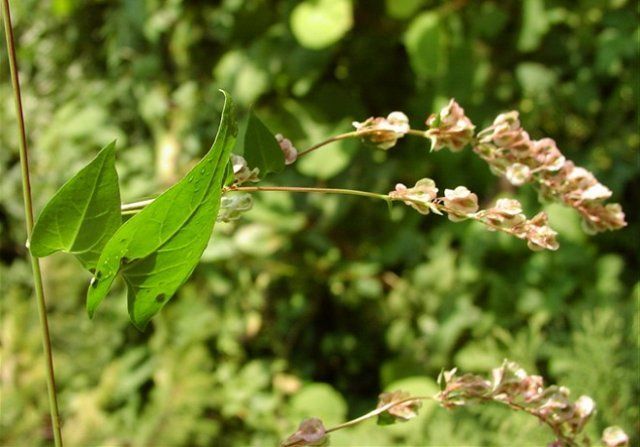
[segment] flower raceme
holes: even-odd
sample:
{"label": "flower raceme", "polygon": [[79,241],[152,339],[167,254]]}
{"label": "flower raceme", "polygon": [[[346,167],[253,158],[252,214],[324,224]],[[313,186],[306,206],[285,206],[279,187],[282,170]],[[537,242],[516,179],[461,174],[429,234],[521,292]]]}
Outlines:
{"label": "flower raceme", "polygon": [[[476,134],[474,125],[457,102],[452,99],[440,112],[430,115],[426,122],[428,129],[424,131],[410,129],[408,116],[396,110],[385,117],[371,117],[362,122],[354,122],[355,131],[333,137],[299,153],[290,140],[279,134],[274,136],[288,165],[294,163],[298,157],[338,139],[358,137],[378,148],[387,150],[395,146],[400,138],[408,134],[421,136],[430,140],[432,152],[448,148],[456,152],[470,145],[474,152],[487,162],[492,172],[507,179],[514,187],[530,183],[538,188],[541,198],[560,202],[577,210],[581,215],[585,231],[591,234],[607,230],[615,230],[626,226],[624,211],[618,203],[604,204],[612,195],[611,190],[599,182],[591,172],[566,159],[551,138],[533,140],[521,125],[518,112],[512,111],[498,115],[492,125]],[[532,250],[557,250],[556,231],[549,227],[547,215],[542,211],[530,219],[526,217],[519,202],[513,199],[500,198],[492,207],[480,210],[477,195],[464,186],[444,190],[444,196],[438,196],[439,190],[432,179],[422,178],[412,188],[400,183],[386,196],[360,191],[351,192],[405,203],[422,214],[445,214],[454,222],[470,219],[480,222],[492,231],[502,231],[525,241]],[[252,189],[239,187],[242,183],[259,181],[260,169],[248,167],[244,158],[232,155],[235,190]],[[224,214],[220,220],[234,220],[251,207],[250,201],[244,197],[228,198],[222,208]],[[323,192],[345,192],[345,190],[328,191],[323,187]],[[314,188],[304,188],[308,192]]]}
{"label": "flower raceme", "polygon": [[[362,416],[326,429],[322,421],[315,416],[301,422],[297,430],[282,443],[281,447],[327,446],[330,433],[356,425],[377,416],[378,425],[389,425],[398,422],[406,422],[416,417],[424,401],[434,401],[444,408],[450,410],[485,403],[497,403],[519,412],[530,414],[552,430],[555,438],[547,447],[587,447],[592,445],[591,440],[584,433],[584,428],[596,411],[596,404],[591,397],[584,395],[578,397],[575,401],[570,399],[570,391],[567,387],[554,385],[546,386],[542,376],[529,374],[515,362],[504,360],[501,366],[493,369],[489,378],[469,373],[459,375],[457,368],[442,371],[437,380],[440,390],[436,395],[417,396],[401,390],[380,393],[376,408]],[[602,441],[605,447],[629,447],[629,437],[619,426],[612,426],[605,429],[602,435]]]}
{"label": "flower raceme", "polygon": [[409,188],[402,184],[397,184],[394,191],[389,192],[388,197],[394,201],[401,201],[415,209],[422,214],[428,214],[432,211],[436,214],[447,214],[449,219],[455,222],[470,219],[483,223],[490,231],[501,231],[527,241],[528,246],[533,250],[555,250],[559,247],[556,237],[558,233],[549,227],[547,216],[543,211],[529,220],[523,213],[522,206],[516,199],[498,199],[495,205],[491,208],[479,210],[477,195],[463,186],[459,186],[454,189],[446,189],[443,197],[437,196],[439,190],[432,179],[425,178],[418,181],[413,187]]}
{"label": "flower raceme", "polygon": [[[533,140],[521,125],[518,112],[512,111],[498,115],[491,126],[474,135],[475,127],[457,102],[453,99],[438,113],[430,115],[426,122],[428,129],[424,132],[410,129],[408,117],[403,112],[393,112],[386,117],[371,117],[361,123],[354,121],[357,136],[379,148],[389,150],[406,134],[421,135],[431,140],[431,151],[438,151],[445,148],[457,152],[470,145],[475,153],[485,160],[494,174],[504,177],[515,187],[530,183],[538,188],[541,198],[559,202],[576,209],[581,216],[584,230],[590,234],[623,228],[626,224],[624,212],[618,203],[604,204],[613,193],[599,182],[592,173],[581,167],[576,166],[561,153],[553,139],[549,138]],[[513,234],[528,241],[531,247],[556,249],[555,234],[546,224],[540,224],[546,217],[528,221],[524,220],[517,225],[512,224],[520,219],[520,212],[511,220],[495,210],[480,212],[473,210],[478,198],[463,187],[445,191],[445,196],[437,200],[432,195],[438,191],[430,179],[420,180],[412,189],[400,184],[388,196],[393,200],[401,200],[423,214],[449,210],[448,215],[453,222],[471,217],[498,225],[488,225],[494,229],[507,229]]]}
{"label": "flower raceme", "polygon": [[538,186],[542,198],[561,202],[575,209],[582,215],[584,230],[591,234],[608,230],[615,230],[626,226],[625,217],[619,204],[603,204],[612,195],[611,191],[599,182],[592,173],[566,159],[552,139],[548,138],[533,140],[521,126],[518,111],[513,111],[498,115],[491,126],[481,131],[474,138],[472,122],[464,115],[464,110],[452,99],[449,104],[437,115],[432,115],[427,121],[429,128],[425,135],[432,140],[432,150],[439,150],[444,147],[448,147],[453,151],[458,151],[468,144],[473,145],[473,151],[488,163],[493,173],[504,177],[515,186],[532,183]]}
{"label": "flower raceme", "polygon": [[[491,379],[471,374],[458,375],[456,369],[442,372],[438,380],[442,390],[436,398],[443,407],[450,409],[475,403],[492,401],[501,403],[519,411],[523,411],[535,416],[552,429],[557,438],[551,445],[567,446],[588,443],[582,436],[583,428],[597,409],[595,403],[589,396],[582,395],[575,401],[570,401],[570,391],[566,387],[552,385],[545,388],[543,377],[536,375],[530,375],[516,363],[505,360],[501,367],[493,369]],[[621,434],[617,432],[610,438],[622,439],[625,434],[620,430]],[[616,445],[608,442],[607,446]]]}

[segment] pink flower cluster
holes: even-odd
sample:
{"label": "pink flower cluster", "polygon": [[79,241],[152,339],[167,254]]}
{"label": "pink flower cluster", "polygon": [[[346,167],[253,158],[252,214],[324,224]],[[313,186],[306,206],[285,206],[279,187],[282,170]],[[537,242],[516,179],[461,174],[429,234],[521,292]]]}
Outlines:
{"label": "pink flower cluster", "polygon": [[352,122],[357,134],[362,136],[363,139],[377,147],[386,150],[392,148],[396,144],[398,139],[403,137],[410,129],[408,117],[404,113],[396,111],[389,114],[386,118],[382,117],[371,117],[363,122]]}
{"label": "pink flower cluster", "polygon": [[447,147],[456,152],[461,150],[473,140],[475,127],[470,120],[465,114],[463,109],[455,100],[451,99],[447,106],[442,109],[439,113],[430,115],[426,122],[429,129],[425,132],[425,136],[431,140],[431,151],[438,151],[443,148]]}
{"label": "pink flower cluster", "polygon": [[[449,409],[474,403],[492,401],[503,403],[514,409],[530,413],[549,426],[558,438],[552,445],[557,446],[573,445],[588,421],[595,411],[595,403],[589,396],[581,396],[573,403],[569,398],[570,392],[566,387],[558,386],[544,387],[543,377],[536,375],[528,375],[525,370],[513,362],[505,361],[501,367],[493,369],[491,380],[472,374],[457,375],[456,369],[443,372],[438,379],[441,389],[436,398],[442,406]],[[623,438],[618,434],[617,439]]]}
{"label": "pink flower cluster", "polygon": [[501,231],[527,241],[528,246],[533,250],[540,250],[544,249],[555,250],[559,247],[556,239],[557,233],[548,226],[547,216],[543,211],[529,220],[523,213],[522,206],[517,200],[509,199],[499,199],[493,207],[487,209],[479,210],[477,195],[461,185],[454,189],[446,189],[444,197],[438,197],[438,189],[432,179],[425,178],[418,181],[412,189],[402,184],[397,184],[395,190],[387,194],[391,200],[402,201],[422,214],[427,214],[431,212],[438,214],[446,213],[451,221],[457,222],[467,219],[472,219],[482,223],[491,231]]}
{"label": "pink flower cluster", "polygon": [[532,140],[527,132],[521,127],[518,112],[512,111],[498,116],[490,127],[481,131],[477,136],[477,140],[473,150],[487,161],[494,173],[504,176],[514,185],[519,186],[526,183],[535,183],[539,186],[541,194],[548,199],[557,200],[577,210],[583,218],[585,230],[590,233],[620,229],[626,225],[624,214],[619,204],[603,204],[605,200],[611,197],[611,191],[605,186],[598,182],[592,173],[581,167],[577,167],[570,161],[566,160],[552,139]]}

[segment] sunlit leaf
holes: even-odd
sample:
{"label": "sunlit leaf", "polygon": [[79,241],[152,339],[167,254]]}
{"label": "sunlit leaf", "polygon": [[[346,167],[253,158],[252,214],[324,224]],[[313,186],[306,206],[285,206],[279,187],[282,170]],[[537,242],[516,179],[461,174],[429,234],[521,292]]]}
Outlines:
{"label": "sunlit leaf", "polygon": [[347,406],[343,396],[330,385],[323,383],[310,383],[301,388],[291,399],[291,406],[292,416],[299,419],[310,417],[318,417],[324,421],[327,425],[333,425],[344,421],[347,414]]}
{"label": "sunlit leaf", "polygon": [[30,239],[30,250],[34,256],[43,257],[59,251],[74,254],[87,269],[94,269],[103,247],[121,224],[120,197],[117,173],[115,169],[115,141],[103,148],[94,159],[61,187],[41,212]]}
{"label": "sunlit leaf", "polygon": [[522,26],[518,41],[518,49],[523,52],[527,52],[532,51],[538,48],[545,34],[547,33],[549,26],[547,15],[544,4],[544,0],[524,0],[522,4]]}
{"label": "sunlit leaf", "polygon": [[437,13],[429,11],[421,14],[412,21],[407,30],[404,37],[404,43],[408,53],[411,66],[416,74],[425,78],[434,78],[440,73],[443,67],[445,54],[443,50],[444,40],[444,36],[440,19]]}
{"label": "sunlit leaf", "polygon": [[255,168],[259,168],[259,174],[260,178],[264,178],[268,173],[282,171],[285,166],[284,155],[275,137],[271,132],[256,115],[252,110],[248,116],[242,133],[239,139],[239,146],[248,165],[251,169]]}
{"label": "sunlit leaf", "polygon": [[235,143],[237,128],[233,114],[232,100],[225,94],[225,104],[219,129],[213,146],[201,161],[178,183],[161,195],[139,213],[128,221],[114,234],[105,247],[96,267],[96,272],[89,288],[87,299],[87,310],[91,317],[108,292],[118,272],[121,272],[128,288],[128,306],[131,319],[138,329],[143,329],[153,315],[159,311],[189,277],[195,268],[209,240],[220,203],[221,190],[230,153]]}
{"label": "sunlit leaf", "polygon": [[321,49],[337,43],[353,26],[353,16],[351,0],[307,0],[298,4],[292,12],[290,21],[293,34],[302,46],[312,49]]}

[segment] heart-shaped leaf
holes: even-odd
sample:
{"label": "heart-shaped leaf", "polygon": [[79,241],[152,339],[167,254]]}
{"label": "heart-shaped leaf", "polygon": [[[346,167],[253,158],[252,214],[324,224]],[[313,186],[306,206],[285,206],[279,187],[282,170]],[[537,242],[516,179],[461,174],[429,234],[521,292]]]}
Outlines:
{"label": "heart-shaped leaf", "polygon": [[62,186],[41,212],[30,239],[30,252],[37,257],[43,257],[59,251],[74,254],[87,269],[94,269],[103,247],[121,224],[120,197],[117,173],[115,167],[115,141],[103,148],[93,160]]}
{"label": "heart-shaped leaf", "polygon": [[284,155],[274,135],[257,116],[253,111],[250,111],[240,136],[239,141],[239,148],[248,165],[251,169],[255,168],[259,168],[259,176],[262,180],[268,173],[275,172],[281,172],[285,166],[285,162]]}
{"label": "heart-shaped leaf", "polygon": [[213,146],[201,161],[179,182],[157,198],[140,212],[120,227],[106,245],[96,267],[96,272],[89,288],[87,299],[87,308],[90,318],[106,295],[119,271],[128,286],[128,305],[130,317],[136,327],[143,329],[151,318],[159,311],[189,277],[195,268],[210,238],[220,203],[222,187],[231,150],[234,146],[237,133],[232,101],[225,92],[225,104],[219,129]]}

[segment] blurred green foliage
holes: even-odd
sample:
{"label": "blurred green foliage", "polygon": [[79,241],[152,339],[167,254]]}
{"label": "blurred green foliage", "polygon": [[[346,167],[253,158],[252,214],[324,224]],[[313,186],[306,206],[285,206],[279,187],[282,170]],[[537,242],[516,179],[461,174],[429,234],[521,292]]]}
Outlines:
{"label": "blurred green foliage", "polygon": [[[637,5],[625,0],[436,1],[432,0],[319,0],[129,1],[27,0],[13,3],[37,209],[105,144],[118,138],[118,170],[125,202],[153,195],[180,177],[210,147],[223,103],[216,89],[227,88],[245,112],[252,103],[271,130],[285,134],[299,149],[349,128],[350,121],[404,110],[418,129],[426,117],[454,96],[478,126],[487,125],[499,112],[516,108],[533,137],[552,136],[568,157],[594,171],[626,209],[629,226],[621,232],[585,237],[573,212],[558,206],[546,207],[560,235],[560,251],[532,253],[521,242],[468,223],[457,224],[358,199],[271,193],[257,194],[255,208],[236,224],[220,224],[194,276],[143,334],[128,323],[121,283],[95,321],[87,320],[83,305],[88,276],[72,258],[58,255],[44,260],[64,435],[69,445],[272,445],[293,431],[303,416],[320,416],[330,425],[374,408],[378,392],[396,387],[428,392],[442,366],[484,373],[508,357],[527,369],[597,400],[599,410],[590,431],[595,440],[606,425],[619,424],[638,441],[638,302],[638,170],[639,31]],[[2,316],[2,397],[0,441],[3,445],[47,445],[50,441],[42,355],[24,241],[15,118],[4,46],[0,88]],[[268,181],[284,185],[325,185],[388,192],[397,181],[410,184],[428,175],[444,188],[464,184],[488,201],[497,195],[515,195],[533,212],[539,208],[533,190],[514,191],[494,177],[473,154],[428,153],[425,141],[405,139],[390,152],[374,151],[354,141],[343,141],[313,154]],[[377,427],[372,423],[335,433],[333,445],[541,445],[551,437],[536,421],[501,408],[470,408],[454,413],[426,406],[418,420],[391,427]]]}

